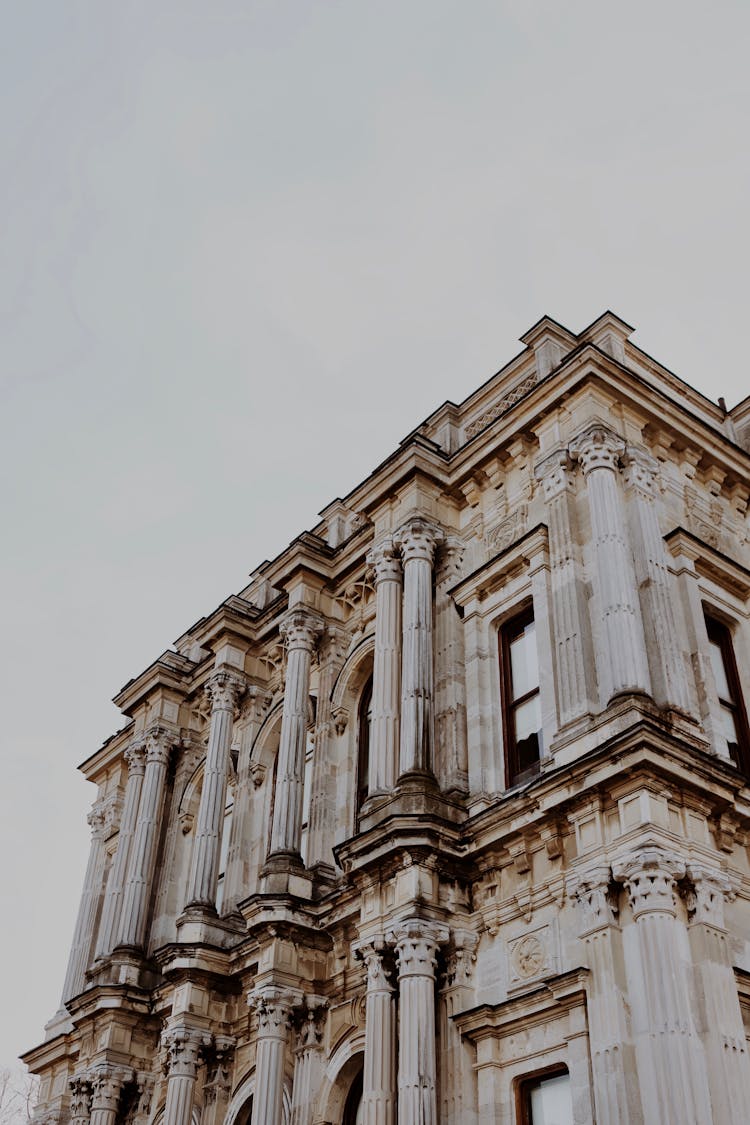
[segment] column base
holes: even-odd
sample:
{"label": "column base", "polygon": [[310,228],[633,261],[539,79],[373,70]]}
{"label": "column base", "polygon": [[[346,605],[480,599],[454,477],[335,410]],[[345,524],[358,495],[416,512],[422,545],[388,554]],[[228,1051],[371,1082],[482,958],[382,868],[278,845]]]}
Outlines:
{"label": "column base", "polygon": [[293,851],[283,852],[279,851],[269,855],[261,872],[261,892],[273,894],[289,894],[299,898],[310,900],[313,898],[313,882],[312,873],[307,871],[299,853]]}
{"label": "column base", "polygon": [[226,948],[234,943],[238,935],[244,933],[245,928],[242,919],[236,915],[224,917],[218,915],[214,907],[192,904],[187,906],[176,922],[179,943],[205,944],[221,948]]}

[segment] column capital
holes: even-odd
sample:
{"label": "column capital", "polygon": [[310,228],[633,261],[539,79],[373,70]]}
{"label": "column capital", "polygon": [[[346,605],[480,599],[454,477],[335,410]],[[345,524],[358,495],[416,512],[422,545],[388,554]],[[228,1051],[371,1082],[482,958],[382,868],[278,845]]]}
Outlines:
{"label": "column capital", "polygon": [[304,608],[300,608],[290,611],[280,623],[279,631],[284,641],[288,652],[298,649],[311,653],[324,628],[324,623],[320,616],[312,611]]}
{"label": "column capital", "polygon": [[648,452],[642,448],[628,446],[623,458],[623,477],[626,487],[634,492],[638,492],[650,499],[654,497],[656,489],[656,484],[659,468],[659,462]]}
{"label": "column capital", "polygon": [[133,1068],[103,1064],[93,1067],[88,1073],[88,1079],[90,1083],[92,1092],[91,1105],[92,1110],[102,1109],[116,1111],[123,1087],[134,1079]]}
{"label": "column capital", "polygon": [[328,1000],[324,997],[312,995],[304,997],[304,1006],[297,1031],[297,1040],[294,1053],[299,1054],[322,1048],[323,1026],[328,1006]]}
{"label": "column capital", "polygon": [[236,1046],[236,1038],[229,1036],[214,1036],[210,1046],[204,1052],[206,1058],[207,1076],[204,1088],[204,1104],[212,1104],[219,1095],[227,1096],[231,1089],[231,1069],[233,1052]]}
{"label": "column capital", "polygon": [[330,623],[323,626],[319,642],[319,660],[323,663],[343,664],[346,656],[351,639],[350,634],[342,627],[334,623]]}
{"label": "column capital", "polygon": [[577,435],[570,444],[569,450],[571,457],[579,462],[585,476],[596,469],[608,469],[616,472],[625,449],[625,442],[617,433],[603,423],[594,423]]}
{"label": "column capital", "polygon": [[90,1117],[92,1097],[92,1081],[88,1072],[84,1071],[75,1074],[69,1078],[68,1085],[71,1093],[70,1108],[71,1121],[86,1121]]}
{"label": "column capital", "polygon": [[723,871],[712,868],[707,865],[697,863],[687,865],[687,876],[689,883],[685,897],[690,922],[705,923],[720,929],[724,929],[724,905],[726,901],[732,902],[736,896],[737,887],[731,878]]}
{"label": "column capital", "polygon": [[263,721],[271,705],[273,695],[263,687],[255,684],[249,684],[244,693],[242,704],[242,717],[250,721],[259,723]]}
{"label": "column capital", "polygon": [[384,956],[386,948],[383,935],[379,934],[373,937],[361,939],[353,944],[353,951],[356,957],[364,962],[367,974],[367,992],[394,992],[394,987],[390,979],[387,967],[384,962]]}
{"label": "column capital", "polygon": [[445,538],[444,532],[436,525],[420,517],[412,517],[403,523],[395,533],[393,537],[394,545],[400,549],[404,564],[416,559],[425,560],[432,564],[436,548]]}
{"label": "column capital", "polygon": [[567,892],[570,899],[581,909],[583,934],[616,923],[619,910],[610,865],[600,864],[574,873],[567,880]]}
{"label": "column capital", "polygon": [[106,813],[101,803],[96,802],[87,816],[87,822],[91,829],[92,839],[100,841],[106,837],[108,826]]}
{"label": "column capital", "polygon": [[162,1032],[161,1043],[166,1052],[164,1068],[168,1076],[175,1076],[195,1078],[197,1071],[200,1055],[213,1044],[211,1034],[201,1029],[182,1027],[175,1027]]}
{"label": "column capital", "polygon": [[574,488],[575,476],[575,462],[567,448],[561,448],[555,450],[537,462],[534,471],[535,479],[541,483],[545,501],[550,501],[559,495]]}
{"label": "column capital", "polygon": [[685,863],[680,857],[656,847],[647,847],[618,860],[613,865],[613,874],[616,881],[624,883],[627,890],[634,918],[638,919],[642,914],[657,913],[666,913],[674,916],[676,912],[675,883],[685,877]]}
{"label": "column capital", "polygon": [[157,724],[146,730],[144,737],[144,744],[147,764],[152,762],[167,765],[171,751],[176,742],[177,738],[173,732]]}
{"label": "column capital", "polygon": [[218,711],[228,711],[234,713],[247,686],[243,675],[224,669],[218,669],[211,675],[205,686],[206,693],[210,701],[212,713]]}
{"label": "column capital", "polygon": [[387,931],[386,940],[395,947],[399,968],[399,978],[406,976],[426,976],[434,978],[438,947],[448,941],[449,931],[447,927],[438,923],[421,919],[407,919],[396,923]]}
{"label": "column capital", "polygon": [[458,581],[462,576],[463,561],[466,548],[464,541],[460,537],[453,535],[447,535],[444,540],[438,552],[436,568],[436,580],[441,586],[451,584]]}
{"label": "column capital", "polygon": [[479,941],[478,935],[471,930],[453,930],[446,953],[446,964],[444,984],[447,987],[457,987],[469,984],[473,971],[473,967],[476,961],[476,951]]}
{"label": "column capital", "polygon": [[135,775],[142,775],[145,770],[146,746],[144,737],[136,737],[129,745],[125,751],[123,756],[128,766],[128,776]]}
{"label": "column capital", "polygon": [[259,1037],[285,1040],[289,1030],[293,1008],[302,1002],[303,994],[293,989],[286,989],[271,985],[254,989],[247,996],[248,1006],[255,1011],[258,1019],[258,1031]]}
{"label": "column capital", "polygon": [[372,571],[376,588],[383,581],[402,581],[402,569],[398,549],[394,542],[392,537],[387,537],[374,546],[367,555],[366,564]]}

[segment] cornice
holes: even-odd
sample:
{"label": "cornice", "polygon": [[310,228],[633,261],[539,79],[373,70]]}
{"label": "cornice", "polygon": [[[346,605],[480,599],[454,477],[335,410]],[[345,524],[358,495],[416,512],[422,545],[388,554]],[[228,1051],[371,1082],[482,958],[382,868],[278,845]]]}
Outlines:
{"label": "cornice", "polygon": [[691,560],[694,564],[697,573],[716,582],[742,599],[746,599],[750,594],[750,569],[707,544],[692,533],[681,527],[676,527],[664,537],[668,549],[674,558],[681,555]]}
{"label": "cornice", "polygon": [[165,688],[183,697],[188,692],[191,678],[196,666],[194,662],[174,651],[167,650],[142,672],[136,677],[127,682],[113,698],[114,704],[129,717],[143,699],[159,688]]}

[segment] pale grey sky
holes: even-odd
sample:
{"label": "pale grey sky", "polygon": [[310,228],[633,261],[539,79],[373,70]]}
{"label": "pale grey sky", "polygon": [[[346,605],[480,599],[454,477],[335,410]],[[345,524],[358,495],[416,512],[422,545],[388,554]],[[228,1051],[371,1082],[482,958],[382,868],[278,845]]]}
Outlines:
{"label": "pale grey sky", "polygon": [[86,813],[95,793],[74,770],[122,722],[108,699],[194,621],[243,584],[249,570],[284,547],[335,496],[344,494],[442,400],[460,400],[518,351],[517,338],[545,312],[578,331],[609,306],[637,328],[636,342],[707,394],[734,403],[750,391],[746,360],[749,171],[748,118],[750,6],[745,2],[562,0],[202,1],[0,0],[0,136],[2,141],[0,275],[3,495],[3,780],[0,795],[2,994],[0,1066],[42,1038],[44,1021],[56,1010],[88,848]]}

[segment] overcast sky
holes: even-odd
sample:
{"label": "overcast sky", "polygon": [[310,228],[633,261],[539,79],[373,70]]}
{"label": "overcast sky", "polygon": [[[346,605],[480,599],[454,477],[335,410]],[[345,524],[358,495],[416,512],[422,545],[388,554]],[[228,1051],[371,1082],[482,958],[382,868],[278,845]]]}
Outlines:
{"label": "overcast sky", "polygon": [[346,493],[440,402],[461,399],[516,353],[518,337],[546,312],[577,332],[608,307],[637,327],[636,342],[706,394],[734,403],[750,392],[746,358],[748,310],[748,73],[750,6],[745,2],[468,0],[212,1],[1,0],[0,299],[3,606],[0,964],[3,973],[0,1066],[39,1041],[58,1002],[88,849],[86,813],[95,794],[74,768],[122,723],[109,698],[200,616],[244,585],[248,571],[283,548],[332,498]]}

